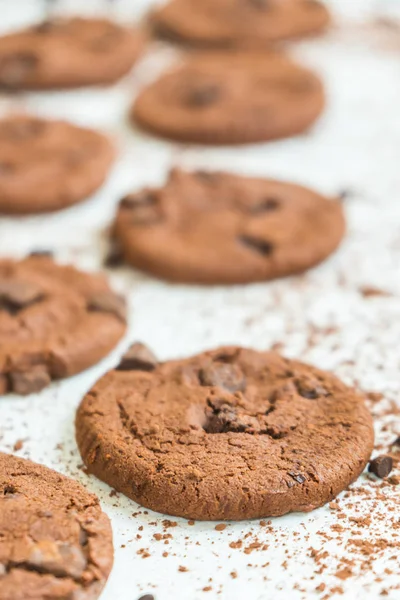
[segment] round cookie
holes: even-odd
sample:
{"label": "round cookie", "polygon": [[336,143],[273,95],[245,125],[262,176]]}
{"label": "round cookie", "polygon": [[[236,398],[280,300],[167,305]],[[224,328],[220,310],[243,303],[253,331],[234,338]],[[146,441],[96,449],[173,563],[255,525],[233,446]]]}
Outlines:
{"label": "round cookie", "polygon": [[0,87],[17,90],[63,89],[114,83],[129,71],[141,52],[144,42],[141,34],[105,19],[91,19],[76,17],[76,18],[47,21],[29,28],[0,37]]}
{"label": "round cookie", "polygon": [[15,214],[31,214],[59,210],[84,200],[97,190],[105,179],[113,163],[115,152],[111,142],[100,133],[61,121],[46,120],[38,117],[23,115],[14,115],[0,120],[0,213]]}
{"label": "round cookie", "polygon": [[329,12],[323,4],[315,0],[200,0],[173,0],[152,13],[151,22],[157,34],[179,42],[210,47],[259,46],[302,37],[317,33],[325,29],[330,21]]}
{"label": "round cookie", "polygon": [[54,379],[60,379],[80,372],[98,362],[114,348],[126,331],[125,301],[111,290],[102,275],[83,273],[70,266],[57,265],[47,256],[35,255],[20,261],[5,259],[0,260],[0,395],[9,392],[27,394],[41,390]]}
{"label": "round cookie", "polygon": [[102,511],[97,497],[89,493],[78,483],[48,468],[14,456],[0,453],[0,600],[94,600],[99,597],[111,570],[113,561],[112,531],[108,518]]}
{"label": "round cookie", "polygon": [[142,345],[135,345],[117,369],[104,376],[84,398],[76,416],[76,436],[81,455],[90,472],[147,508],[163,513],[199,520],[237,520],[281,515],[293,511],[309,511],[331,500],[357,478],[366,465],[373,447],[373,423],[361,396],[332,375],[293,360],[285,359],[274,353],[231,347],[224,347],[186,359],[156,364],[152,355],[145,359]]}
{"label": "round cookie", "polygon": [[179,66],[166,73],[139,93],[131,111],[131,118],[144,129],[156,135],[177,141],[204,144],[238,144],[259,142],[296,135],[309,128],[320,114],[324,106],[324,93],[321,81],[310,71],[296,64],[283,55],[271,52],[257,53],[252,52],[238,53],[196,53]]}
{"label": "round cookie", "polygon": [[301,186],[272,180],[244,177],[226,173],[201,171],[190,173],[175,169],[162,189],[146,189],[128,196],[121,201],[114,226],[114,235],[125,259],[133,266],[170,281],[207,284],[233,284],[267,280],[301,272],[319,263],[334,251],[344,235],[345,225],[342,205]]}

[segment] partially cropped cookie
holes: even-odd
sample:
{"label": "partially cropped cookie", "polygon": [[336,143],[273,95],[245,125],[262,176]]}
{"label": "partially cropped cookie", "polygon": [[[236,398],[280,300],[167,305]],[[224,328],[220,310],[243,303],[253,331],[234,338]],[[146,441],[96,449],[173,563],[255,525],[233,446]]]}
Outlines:
{"label": "partially cropped cookie", "polygon": [[0,600],[94,600],[99,597],[112,568],[113,558],[113,548],[111,527],[108,518],[102,511],[97,498],[85,490],[82,485],[48,468],[14,456],[0,453]]}
{"label": "partially cropped cookie", "polygon": [[318,33],[325,29],[330,21],[328,10],[322,3],[315,0],[170,0],[167,4],[154,11],[151,16],[151,21],[156,32],[162,36],[184,43],[209,47],[259,46],[303,37]]}
{"label": "partially cropped cookie", "polygon": [[0,87],[13,90],[26,89],[60,89],[113,83],[129,71],[140,54],[143,44],[143,39],[141,34],[105,19],[93,19],[77,17],[76,18],[47,21],[29,28],[0,37]]}
{"label": "partially cropped cookie", "polygon": [[321,81],[310,71],[296,64],[283,55],[271,52],[255,53],[214,52],[195,54],[151,84],[140,93],[133,105],[131,115],[134,121],[150,133],[173,140],[203,144],[239,144],[265,141],[296,135],[309,128],[320,114],[324,106],[324,93]]}
{"label": "partially cropped cookie", "polygon": [[210,284],[232,284],[267,280],[301,272],[323,261],[337,248],[344,234],[345,222],[341,204],[302,186],[267,179],[244,177],[228,173],[199,171],[192,173],[173,169],[164,187],[157,189],[145,189],[127,196],[120,203],[114,227],[114,235],[125,260],[138,268],[161,278],[178,282]]}
{"label": "partially cropped cookie", "polygon": [[0,213],[13,214],[32,214],[62,209],[85,200],[101,186],[110,171],[115,155],[115,151],[109,139],[100,133],[62,121],[49,120],[27,115],[14,115],[0,120]]}
{"label": "partially cropped cookie", "polygon": [[103,276],[81,272],[70,266],[57,265],[51,258],[38,255],[19,261],[0,259],[0,395],[9,392],[27,394],[41,390],[54,379],[60,379],[78,373],[100,361],[113,349],[125,333],[126,327],[125,301],[112,291]]}
{"label": "partially cropped cookie", "polygon": [[[368,461],[373,445],[372,419],[361,396],[332,375],[296,361],[286,359],[273,352],[261,352],[235,347],[224,347],[189,358],[157,364],[149,350],[147,360],[143,358],[145,348],[137,343],[116,369],[104,376],[84,398],[76,416],[76,436],[81,455],[90,472],[147,508],[163,513],[199,520],[237,520],[281,515],[293,511],[309,511],[331,500],[359,476]],[[141,355],[141,360],[134,361],[135,353]]]}

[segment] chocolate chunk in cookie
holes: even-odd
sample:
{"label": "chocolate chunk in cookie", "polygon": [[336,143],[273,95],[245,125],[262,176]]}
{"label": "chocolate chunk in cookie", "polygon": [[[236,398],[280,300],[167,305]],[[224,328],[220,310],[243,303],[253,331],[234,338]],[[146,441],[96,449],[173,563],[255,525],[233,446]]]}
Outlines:
{"label": "chocolate chunk in cookie", "polygon": [[158,363],[157,359],[153,353],[148,347],[141,343],[135,342],[137,343],[132,344],[123,356],[119,364],[115,369],[122,371],[129,371],[133,370],[146,371],[152,371],[156,367]]}
{"label": "chocolate chunk in cookie", "polygon": [[365,406],[363,397],[330,374],[296,361],[285,359],[275,353],[228,347],[206,352],[190,358],[154,364],[151,359],[146,373],[134,362],[132,370],[114,370],[105,375],[84,398],[76,416],[76,437],[82,457],[89,471],[119,491],[152,510],[191,519],[217,520],[224,519],[236,520],[280,515],[293,511],[309,511],[330,501],[358,477],[368,462],[373,445],[373,429],[371,416]]}
{"label": "chocolate chunk in cookie", "polygon": [[77,373],[96,363],[109,353],[122,337],[126,329],[125,304],[122,298],[112,291],[102,276],[80,272],[72,267],[57,265],[49,256],[35,255],[20,261],[0,259],[0,320],[2,324],[0,331],[0,393],[13,392],[20,394],[28,394],[39,391],[48,385],[52,379],[56,379]]}
{"label": "chocolate chunk in cookie", "polygon": [[[244,177],[226,173],[191,173],[174,169],[164,187],[153,191],[149,190],[128,196],[119,207],[113,232],[121,252],[127,262],[138,268],[168,280],[193,283],[214,284],[228,284],[267,280],[304,271],[328,257],[340,243],[345,231],[344,213],[341,204],[300,186],[271,180]],[[145,220],[142,210],[149,211]]]}
{"label": "chocolate chunk in cookie", "polygon": [[114,149],[110,141],[100,133],[61,121],[52,121],[32,116],[22,115],[8,117],[0,120],[0,164],[8,165],[5,170],[0,168],[0,213],[15,214],[28,214],[59,210],[85,200],[102,185],[112,165],[114,158]]}
{"label": "chocolate chunk in cookie", "polygon": [[0,453],[0,597],[5,600],[20,599],[29,600],[68,599],[94,600],[99,597],[112,568],[113,558],[112,532],[108,518],[101,510],[98,499],[87,491],[78,483],[54,471],[30,461]]}
{"label": "chocolate chunk in cookie", "polygon": [[113,83],[129,71],[141,53],[144,43],[144,35],[105,19],[77,18],[47,21],[35,26],[0,37],[0,87],[13,90],[59,89]]}
{"label": "chocolate chunk in cookie", "polygon": [[152,13],[151,22],[156,33],[171,40],[188,44],[207,47],[258,47],[285,40],[295,39],[321,32],[329,25],[330,17],[326,5],[316,0],[203,0],[170,0]]}
{"label": "chocolate chunk in cookie", "polygon": [[143,90],[136,99],[131,112],[132,120],[150,133],[173,140],[205,144],[238,144],[258,142],[296,135],[308,129],[320,114],[324,106],[324,92],[320,80],[310,71],[294,63],[282,54],[267,51],[263,53],[246,52],[240,53],[200,53],[190,57],[182,64],[163,75]]}

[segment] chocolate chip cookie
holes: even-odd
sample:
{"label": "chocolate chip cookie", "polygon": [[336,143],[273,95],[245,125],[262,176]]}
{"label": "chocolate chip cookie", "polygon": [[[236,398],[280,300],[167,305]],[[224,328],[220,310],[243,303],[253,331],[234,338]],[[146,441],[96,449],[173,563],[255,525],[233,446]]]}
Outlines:
{"label": "chocolate chip cookie", "polygon": [[130,359],[103,377],[84,398],[76,416],[76,436],[81,455],[91,473],[144,506],[156,511],[191,519],[210,520],[237,520],[281,515],[293,511],[309,511],[331,500],[357,478],[366,465],[373,447],[373,431],[372,420],[360,395],[332,375],[294,360],[288,360],[272,352],[262,352],[234,347],[224,347],[186,359],[157,364],[151,353],[144,365],[132,360],[132,354],[139,352],[143,359],[144,347],[137,345],[130,352]]}
{"label": "chocolate chip cookie", "polygon": [[194,55],[177,67],[163,75],[140,93],[132,108],[131,115],[135,122],[153,134],[173,140],[203,144],[239,144],[266,141],[296,135],[310,127],[320,114],[324,106],[324,93],[322,83],[312,72],[294,63],[284,56],[273,52],[219,53],[212,52]]}
{"label": "chocolate chip cookie", "polygon": [[99,597],[111,570],[113,561],[113,548],[111,527],[108,518],[101,510],[98,499],[87,491],[78,483],[48,468],[14,456],[0,453],[0,600],[93,600]]}
{"label": "chocolate chip cookie", "polygon": [[0,213],[13,214],[21,214],[38,213],[62,209],[86,199],[99,188],[105,179],[113,163],[115,152],[112,144],[103,134],[62,121],[48,120],[28,115],[14,115],[0,120]]}
{"label": "chocolate chip cookie", "polygon": [[104,19],[92,19],[77,17],[68,20],[64,19],[44,22],[35,26],[0,37],[0,87],[12,90],[20,90],[61,89],[113,83],[129,71],[143,48],[143,38],[141,34]]}
{"label": "chocolate chip cookie", "polygon": [[55,263],[47,256],[35,255],[20,261],[0,259],[0,395],[9,392],[27,394],[40,391],[54,379],[60,379],[80,372],[98,362],[113,349],[126,332],[125,301],[111,290],[103,276],[81,272],[70,266],[62,266]]}
{"label": "chocolate chip cookie", "polygon": [[227,173],[199,171],[191,173],[173,169],[165,186],[160,189],[145,189],[127,196],[120,203],[113,232],[125,259],[133,266],[170,281],[209,284],[231,284],[267,280],[304,271],[322,261],[335,250],[344,235],[345,223],[341,204],[300,186],[279,181],[245,177]]}
{"label": "chocolate chip cookie", "polygon": [[258,46],[306,36],[317,33],[325,29],[331,20],[328,11],[323,4],[315,0],[202,0],[172,0],[167,4],[154,11],[150,18],[156,32],[162,36],[179,42],[210,47]]}

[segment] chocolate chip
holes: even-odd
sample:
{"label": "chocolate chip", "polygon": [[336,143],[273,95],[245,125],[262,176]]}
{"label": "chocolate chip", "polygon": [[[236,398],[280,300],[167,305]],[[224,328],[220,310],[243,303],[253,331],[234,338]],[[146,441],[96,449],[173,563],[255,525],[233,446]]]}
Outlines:
{"label": "chocolate chip", "polygon": [[135,370],[148,371],[154,370],[158,363],[157,359],[148,347],[141,343],[138,342],[131,345],[127,352],[123,356],[119,364],[116,368],[116,370],[125,371]]}
{"label": "chocolate chip", "polygon": [[215,102],[220,96],[220,87],[215,84],[206,84],[200,85],[200,84],[189,89],[186,95],[186,101],[189,106],[202,108],[210,105],[215,103]]}
{"label": "chocolate chip", "polygon": [[301,379],[297,378],[294,382],[299,395],[307,399],[313,400],[317,399],[322,396],[328,396],[328,391],[322,386],[318,380],[313,380]]}
{"label": "chocolate chip", "polygon": [[276,210],[280,207],[280,201],[274,198],[264,198],[259,203],[252,206],[249,209],[252,214],[259,214],[268,212],[272,212]]}
{"label": "chocolate chip", "polygon": [[393,460],[390,456],[382,455],[370,461],[368,468],[368,471],[380,478],[384,478],[388,476],[392,470],[393,466]]}
{"label": "chocolate chip", "polygon": [[155,600],[154,596],[150,594],[146,594],[146,595],[140,597],[138,600]]}
{"label": "chocolate chip", "polygon": [[40,391],[50,384],[51,379],[49,373],[44,365],[34,365],[29,368],[29,370],[23,371],[15,371],[10,373],[11,390],[15,393],[22,395],[26,395]]}
{"label": "chocolate chip", "polygon": [[12,279],[0,280],[0,310],[3,309],[13,314],[43,299],[44,295],[42,290],[35,284],[27,281]]}
{"label": "chocolate chip", "polygon": [[229,392],[234,393],[239,391],[243,392],[246,387],[246,379],[240,367],[236,365],[227,363],[213,363],[201,369],[199,375],[201,385],[206,386],[213,386],[220,387]]}
{"label": "chocolate chip", "polygon": [[42,34],[46,34],[53,31],[56,27],[56,25],[53,21],[49,20],[46,20],[34,26],[33,25],[32,29],[34,32]]}
{"label": "chocolate chip", "polygon": [[220,174],[219,173],[203,170],[198,170],[194,172],[194,175],[203,182],[210,184],[216,183],[220,178]]}
{"label": "chocolate chip", "polygon": [[29,256],[32,257],[49,257],[49,258],[53,257],[53,253],[51,250],[43,249],[38,249],[30,252]]}
{"label": "chocolate chip", "polygon": [[103,263],[105,267],[110,268],[118,268],[124,264],[124,258],[121,247],[116,243],[112,242]]}
{"label": "chocolate chip", "polygon": [[301,484],[305,482],[306,481],[306,477],[305,477],[300,473],[289,472],[288,474],[298,483]]}
{"label": "chocolate chip", "polygon": [[88,302],[87,309],[91,312],[103,312],[112,314],[125,323],[127,319],[126,314],[126,304],[124,298],[110,291],[105,291],[103,292],[99,292],[92,296]]}
{"label": "chocolate chip", "polygon": [[6,484],[4,488],[3,489],[3,495],[6,496],[13,496],[17,494],[18,492],[17,488],[13,485],[11,484]]}
{"label": "chocolate chip", "polygon": [[265,256],[270,255],[273,251],[274,247],[272,243],[267,240],[262,239],[247,235],[243,235],[239,237],[239,241],[246,246],[252,249]]}
{"label": "chocolate chip", "polygon": [[209,434],[214,434],[245,431],[245,427],[241,428],[238,422],[235,408],[226,403],[220,405],[212,404],[209,400],[209,406],[206,410],[206,421],[202,428]]}
{"label": "chocolate chip", "polygon": [[27,560],[28,566],[40,572],[49,572],[56,577],[70,577],[75,579],[79,579],[86,569],[87,561],[81,549],[74,545],[65,542],[61,543],[48,540],[41,540],[34,545]]}
{"label": "chocolate chip", "polygon": [[23,83],[26,78],[36,67],[39,59],[34,55],[30,53],[22,53],[11,54],[2,58],[0,61],[0,83],[8,87],[11,87]]}
{"label": "chocolate chip", "polygon": [[120,203],[120,207],[124,208],[133,209],[144,206],[153,205],[157,203],[157,197],[155,193],[149,190],[144,190],[138,193],[130,194],[121,199]]}

